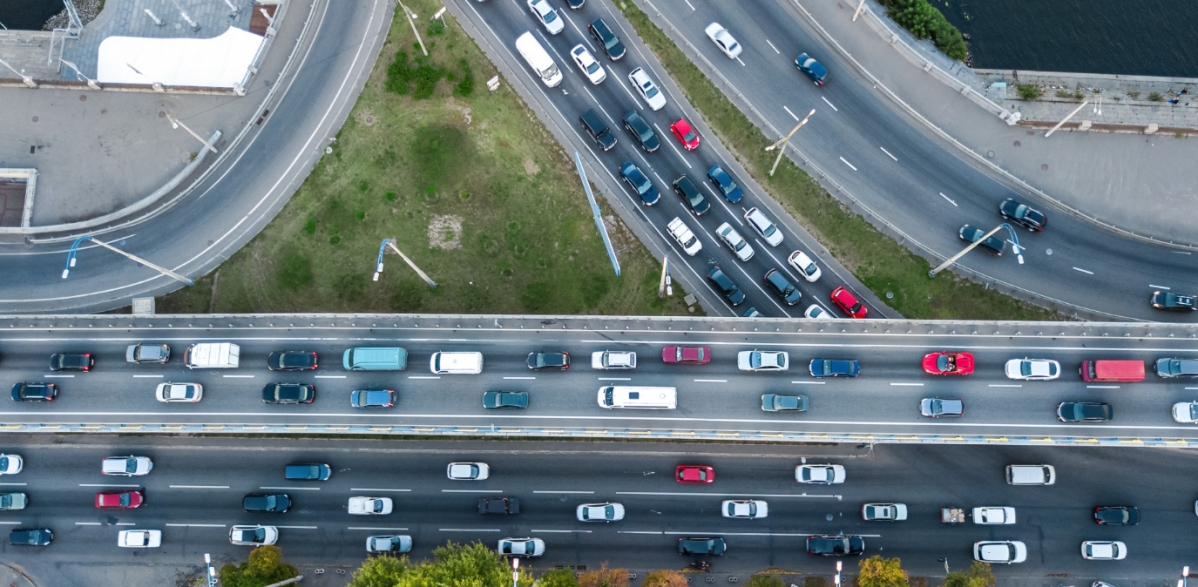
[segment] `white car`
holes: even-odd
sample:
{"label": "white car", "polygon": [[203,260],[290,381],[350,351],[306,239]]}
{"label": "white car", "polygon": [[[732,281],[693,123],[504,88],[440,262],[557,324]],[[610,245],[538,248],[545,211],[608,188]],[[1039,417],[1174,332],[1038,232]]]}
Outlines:
{"label": "white car", "polygon": [[977,507],[972,509],[972,517],[973,523],[981,525],[1006,525],[1015,524],[1016,520],[1015,512],[1015,508],[1011,507]]}
{"label": "white car", "polygon": [[544,541],[538,538],[506,538],[498,541],[497,549],[499,553],[504,556],[519,557],[535,557],[543,555],[545,550],[545,546]]}
{"label": "white car", "polygon": [[104,458],[102,462],[102,474],[106,475],[123,476],[139,476],[146,475],[153,469],[153,463],[148,457],[136,456],[114,456]]}
{"label": "white car", "polygon": [[725,222],[720,225],[716,231],[721,240],[732,250],[739,260],[744,261],[748,261],[754,256],[755,252],[751,246],[729,223]]}
{"label": "white car", "polygon": [[600,370],[626,370],[635,369],[637,364],[635,352],[619,351],[602,351],[592,353],[592,368]]}
{"label": "white car", "polygon": [[527,4],[530,10],[534,15],[543,25],[548,33],[552,35],[558,34],[564,30],[564,21],[549,4],[546,0],[527,0]]}
{"label": "white car", "polygon": [[277,528],[273,526],[251,525],[234,525],[230,531],[230,542],[235,545],[248,545],[252,546],[273,545],[277,543],[278,537],[278,532]]}
{"label": "white car", "polygon": [[821,270],[807,254],[800,250],[795,250],[788,258],[789,263],[807,282],[815,282],[821,277]]}
{"label": "white car", "polygon": [[662,109],[666,104],[666,98],[642,68],[636,68],[629,73],[628,78],[632,84],[642,96],[653,112]]}
{"label": "white car", "polygon": [[125,548],[155,548],[161,546],[162,531],[158,530],[134,530],[123,530],[118,533],[118,546]]}
{"label": "white car", "polygon": [[456,463],[450,463],[447,468],[447,477],[451,480],[486,480],[489,476],[489,466],[485,463],[458,462]]}
{"label": "white car", "polygon": [[174,383],[168,382],[158,384],[155,394],[158,402],[199,402],[202,398],[203,389],[200,383]]}
{"label": "white car", "polygon": [[842,465],[834,464],[824,464],[820,465],[801,465],[796,467],[795,472],[796,481],[808,484],[839,484],[844,482],[846,477],[845,469]]}
{"label": "white car", "polygon": [[622,504],[609,502],[607,503],[583,504],[578,506],[576,510],[576,516],[578,521],[583,522],[608,522],[619,521],[623,519],[625,514],[625,509]]}
{"label": "white car", "polygon": [[1021,563],[1026,561],[1027,555],[1026,545],[1020,541],[982,541],[974,544],[973,552],[975,560],[988,563],[999,564]]}
{"label": "white car", "polygon": [[691,230],[681,219],[676,217],[667,224],[667,230],[679,244],[687,255],[693,256],[702,249],[702,244]]}
{"label": "white car", "polygon": [[1057,379],[1060,375],[1060,364],[1055,360],[1023,358],[1025,359],[1011,359],[1005,365],[1005,373],[1008,378],[1018,380],[1050,380]]}
{"label": "white car", "polygon": [[735,59],[742,51],[742,48],[723,26],[718,23],[713,22],[705,28],[705,33],[720,50],[731,59]]}
{"label": "white car", "polygon": [[1175,421],[1179,423],[1190,423],[1188,424],[1198,423],[1198,402],[1180,402],[1174,404],[1172,408],[1172,415]]}
{"label": "white car", "polygon": [[907,519],[907,506],[903,504],[879,503],[869,503],[862,506],[862,516],[865,521],[903,521]]}
{"label": "white car", "polygon": [[835,318],[830,313],[817,305],[812,304],[805,310],[804,315],[806,318],[820,320],[832,320]]}
{"label": "white car", "polygon": [[385,497],[376,497],[354,496],[349,498],[347,508],[347,512],[351,515],[387,515],[391,513],[393,509],[393,503],[391,498]]}
{"label": "white car", "polygon": [[0,454],[0,475],[10,475],[20,473],[23,469],[23,459],[20,455],[4,454]]}
{"label": "white car", "polygon": [[726,518],[755,519],[766,518],[768,515],[768,503],[762,500],[723,500],[721,507],[722,516]]}
{"label": "white car", "polygon": [[767,218],[758,208],[754,207],[749,209],[744,215],[744,219],[757,231],[770,246],[775,247],[782,243],[783,239],[783,234],[772,221]]}
{"label": "white car", "polygon": [[606,72],[584,45],[580,44],[570,50],[571,56],[580,69],[593,85],[597,85],[606,79]]}
{"label": "white car", "polygon": [[1081,553],[1083,557],[1088,560],[1121,560],[1127,557],[1127,548],[1124,542],[1118,541],[1086,541],[1081,544]]}
{"label": "white car", "polygon": [[783,371],[788,370],[789,362],[788,357],[788,353],[783,351],[764,351],[755,350],[751,351],[742,351],[738,353],[738,368],[743,371]]}
{"label": "white car", "polygon": [[412,539],[410,535],[377,535],[368,537],[366,543],[366,551],[369,553],[387,552],[392,553],[406,553],[410,551],[412,547]]}

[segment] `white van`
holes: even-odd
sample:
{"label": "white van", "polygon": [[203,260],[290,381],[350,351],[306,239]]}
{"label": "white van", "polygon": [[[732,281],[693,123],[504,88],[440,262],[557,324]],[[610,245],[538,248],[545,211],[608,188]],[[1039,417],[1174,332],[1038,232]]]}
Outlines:
{"label": "white van", "polygon": [[518,51],[547,87],[555,87],[562,82],[563,75],[550,56],[530,32],[525,32],[517,38],[515,44]]}
{"label": "white van", "polygon": [[483,367],[483,356],[481,352],[437,352],[432,354],[430,361],[430,371],[435,374],[480,374]]}
{"label": "white van", "polygon": [[609,386],[598,389],[598,403],[600,407],[611,409],[615,408],[628,409],[676,409],[677,405],[676,387],[643,387],[621,386]]}
{"label": "white van", "polygon": [[237,368],[239,364],[239,345],[230,343],[199,343],[191,346],[185,351],[183,357],[184,363],[189,369],[204,368]]}
{"label": "white van", "polygon": [[1011,485],[1051,485],[1055,483],[1055,470],[1053,466],[1049,465],[1007,465],[1006,472],[1007,483]]}

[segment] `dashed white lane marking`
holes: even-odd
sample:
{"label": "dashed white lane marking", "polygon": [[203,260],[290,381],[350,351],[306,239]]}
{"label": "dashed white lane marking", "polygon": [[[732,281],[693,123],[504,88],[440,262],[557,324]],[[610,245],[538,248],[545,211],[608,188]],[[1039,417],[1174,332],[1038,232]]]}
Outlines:
{"label": "dashed white lane marking", "polygon": [[347,530],[355,530],[378,531],[406,531],[409,529],[405,527],[347,527]]}
{"label": "dashed white lane marking", "polygon": [[276,528],[287,529],[318,529],[318,526],[295,526],[289,525],[285,526],[280,524],[279,526],[275,526]]}
{"label": "dashed white lane marking", "polygon": [[1183,389],[1190,390],[1198,390],[1198,387],[1186,387]]}
{"label": "dashed white lane marking", "polygon": [[630,378],[607,377],[600,377],[596,380],[603,381],[629,381],[632,379]]}
{"label": "dashed white lane marking", "polygon": [[695,492],[646,492],[624,491],[617,491],[617,495],[661,496],[673,497],[674,496],[697,497],[733,497],[750,495],[754,497],[763,498],[794,498],[805,499],[832,498],[839,499],[841,496],[833,494],[819,494],[809,495],[805,493],[797,494],[768,494],[746,493],[717,493]]}
{"label": "dashed white lane marking", "polygon": [[14,525],[19,526],[23,525],[22,522],[18,521],[0,521],[0,525]]}
{"label": "dashed white lane marking", "polygon": [[1073,269],[1080,272],[1084,273],[1088,275],[1092,275],[1095,274],[1091,271],[1087,270],[1074,266]]}
{"label": "dashed white lane marking", "polygon": [[884,148],[883,147],[879,147],[882,151],[895,161],[897,162],[898,161],[896,157]]}
{"label": "dashed white lane marking", "polygon": [[796,380],[792,380],[791,383],[794,384],[806,384],[823,385],[827,383],[823,381],[816,381]]}
{"label": "dashed white lane marking", "polygon": [[466,528],[439,528],[438,531],[449,532],[500,532],[500,529],[488,529]]}
{"label": "dashed white lane marking", "polygon": [[119,522],[114,525],[116,526],[131,526],[136,525],[132,522]]}
{"label": "dashed white lane marking", "polygon": [[227,375],[222,375],[223,378],[253,378],[256,376],[252,375],[231,375],[225,374]]}
{"label": "dashed white lane marking", "polygon": [[[617,84],[627,92],[630,97],[638,107],[642,110],[644,110],[644,106],[640,100],[626,87],[622,84]],[[630,84],[634,83],[626,78],[624,79]]]}
{"label": "dashed white lane marking", "polygon": [[503,493],[503,491],[498,489],[494,490],[480,490],[458,489],[442,489],[441,492],[446,493]]}
{"label": "dashed white lane marking", "polygon": [[76,376],[74,375],[67,375],[51,374],[47,374],[42,377],[49,378],[73,378]]}
{"label": "dashed white lane marking", "polygon": [[694,11],[696,10],[694,6],[688,1],[690,0],[684,0],[689,7]]}
{"label": "dashed white lane marking", "polygon": [[165,526],[170,527],[196,527],[219,528],[224,528],[228,526],[224,524],[196,524],[174,523],[166,523]]}
{"label": "dashed white lane marking", "polygon": [[502,379],[509,380],[534,380],[537,378],[534,376],[506,376]]}
{"label": "dashed white lane marking", "polygon": [[838,112],[838,109],[829,101],[828,101],[826,97],[821,97],[833,110]]}
{"label": "dashed white lane marking", "polygon": [[345,379],[348,377],[344,375],[318,375],[314,378],[323,379]]}
{"label": "dashed white lane marking", "polygon": [[102,525],[98,522],[75,522],[75,525],[80,526],[99,526]]}
{"label": "dashed white lane marking", "polygon": [[789,110],[789,108],[784,105],[783,107],[786,111],[795,121],[799,121],[800,120],[793,112]]}
{"label": "dashed white lane marking", "polygon": [[351,491],[357,491],[380,492],[411,492],[411,489],[404,489],[382,488],[351,488]]}
{"label": "dashed white lane marking", "polygon": [[533,493],[536,494],[594,494],[594,491],[585,491],[563,490],[534,490]]}
{"label": "dashed white lane marking", "polygon": [[775,54],[781,54],[779,50],[772,44],[769,39],[766,39],[767,44],[777,53]]}
{"label": "dashed white lane marking", "polygon": [[683,154],[669,137],[673,137],[672,133],[666,134],[656,122],[652,125],[657,129],[660,134],[662,142],[667,142],[672,149],[687,166],[688,169],[692,168],[691,164],[686,159]]}
{"label": "dashed white lane marking", "polygon": [[[810,533],[777,533],[755,532],[697,532],[649,531],[618,531],[618,533],[625,534],[640,534],[663,535],[689,535],[752,536],[791,537],[800,537],[813,535]],[[856,536],[869,536],[865,535],[856,534]]]}
{"label": "dashed white lane marking", "polygon": [[440,379],[440,376],[411,376],[407,377],[411,380],[416,379],[425,380],[423,379],[433,380]]}
{"label": "dashed white lane marking", "polygon": [[138,488],[142,486],[136,484],[79,484],[79,487],[102,487],[125,488]]}
{"label": "dashed white lane marking", "polygon": [[27,486],[27,483],[21,482],[10,482],[6,483],[0,483],[0,486]]}
{"label": "dashed white lane marking", "polygon": [[841,156],[840,160],[845,164],[851,168],[852,170],[857,171],[858,169]]}
{"label": "dashed white lane marking", "polygon": [[1171,288],[1164,286],[1149,284],[1149,287],[1168,291],[1169,290],[1171,290]]}
{"label": "dashed white lane marking", "polygon": [[896,382],[892,382],[888,385],[893,386],[919,387],[925,385],[922,383],[910,383]]}
{"label": "dashed white lane marking", "polygon": [[531,532],[536,533],[592,533],[592,530],[566,530],[544,529],[532,529]]}
{"label": "dashed white lane marking", "polygon": [[224,485],[220,486],[212,485],[169,485],[169,488],[180,489],[229,489],[231,486]]}
{"label": "dashed white lane marking", "polygon": [[165,376],[163,375],[134,375],[131,377],[136,378],[161,378]]}
{"label": "dashed white lane marking", "polygon": [[727,383],[727,380],[723,379],[694,379],[693,382],[714,383]]}
{"label": "dashed white lane marking", "polygon": [[299,487],[277,486],[260,486],[259,490],[260,489],[265,490],[275,490],[298,491],[318,491],[321,489],[318,487]]}
{"label": "dashed white lane marking", "polygon": [[939,195],[950,203],[956,207],[958,207],[958,204],[953,200],[941,192],[940,191]]}
{"label": "dashed white lane marking", "polygon": [[1086,387],[1089,389],[1118,389],[1121,387],[1117,385],[1087,385]]}
{"label": "dashed white lane marking", "polygon": [[738,57],[735,57],[736,61],[738,62],[744,67],[746,66],[744,62]]}
{"label": "dashed white lane marking", "polygon": [[994,388],[1020,388],[1023,386],[1020,384],[990,384],[987,386]]}

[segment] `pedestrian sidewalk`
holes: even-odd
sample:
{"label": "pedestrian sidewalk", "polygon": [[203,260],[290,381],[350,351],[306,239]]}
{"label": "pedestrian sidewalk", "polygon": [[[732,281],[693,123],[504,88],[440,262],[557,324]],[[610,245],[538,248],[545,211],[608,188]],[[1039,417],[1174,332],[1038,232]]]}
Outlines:
{"label": "pedestrian sidewalk", "polygon": [[[801,12],[848,61],[861,70],[905,110],[943,138],[956,144],[967,156],[1003,174],[1008,181],[1038,191],[1058,209],[1083,216],[1125,232],[1169,242],[1198,244],[1190,215],[1173,212],[1191,207],[1198,198],[1198,185],[1190,170],[1198,156],[1198,140],[1159,132],[1153,135],[1096,133],[1064,128],[1046,139],[1046,130],[1016,124],[1012,117],[1025,103],[1007,98],[998,102],[985,94],[990,84],[971,70],[936,51],[928,41],[919,41],[888,19],[883,9],[871,0],[866,0],[864,13],[854,22],[852,18],[856,3],[845,0],[792,0]],[[1081,103],[1075,101],[1065,114]]]}

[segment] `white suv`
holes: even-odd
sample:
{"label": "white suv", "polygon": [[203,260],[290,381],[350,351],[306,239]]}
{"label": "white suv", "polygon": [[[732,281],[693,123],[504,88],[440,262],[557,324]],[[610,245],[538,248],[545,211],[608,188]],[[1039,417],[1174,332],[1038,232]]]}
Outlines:
{"label": "white suv", "polygon": [[636,68],[630,72],[628,78],[652,110],[656,111],[665,107],[666,103],[666,98],[642,68]]}
{"label": "white suv", "polygon": [[527,0],[527,4],[530,10],[552,36],[564,31],[564,24],[562,19],[550,5],[546,0]]}
{"label": "white suv", "polygon": [[671,235],[679,244],[687,255],[693,256],[702,249],[702,244],[696,236],[691,230],[681,219],[676,217],[668,223],[667,230]]}
{"label": "white suv", "polygon": [[744,215],[744,219],[757,231],[770,246],[775,247],[782,243],[783,239],[783,234],[772,221],[767,218],[758,208],[754,207],[749,209]]}
{"label": "white suv", "polygon": [[755,252],[751,246],[730,224],[725,222],[717,228],[716,233],[741,261],[748,261],[754,256]]}
{"label": "white suv", "polygon": [[620,351],[597,351],[592,354],[592,368],[602,370],[617,370],[636,369],[636,352]]}

